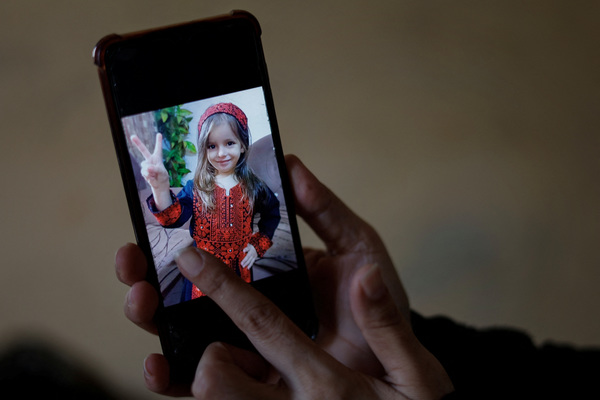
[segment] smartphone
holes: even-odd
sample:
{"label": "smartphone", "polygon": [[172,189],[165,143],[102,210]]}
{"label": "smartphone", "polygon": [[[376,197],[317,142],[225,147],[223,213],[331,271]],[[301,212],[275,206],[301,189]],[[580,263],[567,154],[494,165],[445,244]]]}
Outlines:
{"label": "smartphone", "polygon": [[172,382],[191,382],[200,357],[209,343],[221,341],[252,350],[250,342],[219,307],[179,273],[173,258],[174,251],[186,246],[196,246],[213,254],[271,300],[309,336],[314,337],[318,326],[313,304],[294,211],[294,203],[286,169],[260,37],[261,29],[255,17],[244,11],[234,11],[227,15],[129,34],[105,36],[94,48],[93,59],[98,69],[119,164],[136,238],[149,263],[147,279],[159,293],[160,303],[155,317],[163,351],[169,362]]}

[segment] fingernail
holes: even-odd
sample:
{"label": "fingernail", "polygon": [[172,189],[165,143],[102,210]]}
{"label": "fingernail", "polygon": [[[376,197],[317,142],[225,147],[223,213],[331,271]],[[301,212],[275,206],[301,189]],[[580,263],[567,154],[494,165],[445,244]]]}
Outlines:
{"label": "fingernail", "polygon": [[195,277],[200,274],[204,266],[201,256],[195,247],[186,247],[175,252],[174,258],[179,268],[183,272],[189,277]]}
{"label": "fingernail", "polygon": [[369,299],[374,300],[379,300],[387,293],[387,289],[384,283],[382,278],[381,271],[377,264],[374,264],[369,266],[367,270],[360,279],[360,283],[363,290]]}
{"label": "fingernail", "polygon": [[131,294],[131,293],[133,289],[131,288],[127,291],[126,295],[126,299],[125,303],[126,311],[127,315],[132,315],[136,313],[136,309],[137,307],[136,303],[131,299],[134,298]]}
{"label": "fingernail", "polygon": [[131,309],[130,294],[131,289],[129,289],[126,294],[125,299],[125,305],[127,309]]}
{"label": "fingernail", "polygon": [[151,378],[153,375],[149,370],[147,367],[147,361],[149,356],[148,356],[144,359],[143,364],[144,374],[145,378]]}

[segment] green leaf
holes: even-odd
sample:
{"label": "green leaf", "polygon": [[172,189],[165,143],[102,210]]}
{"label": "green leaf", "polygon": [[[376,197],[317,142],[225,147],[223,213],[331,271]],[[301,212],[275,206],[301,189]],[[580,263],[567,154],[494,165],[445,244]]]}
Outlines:
{"label": "green leaf", "polygon": [[185,146],[187,150],[194,154],[198,153],[197,152],[196,146],[191,142],[189,141],[185,141]]}
{"label": "green leaf", "polygon": [[169,116],[168,112],[167,111],[163,109],[161,112],[161,118],[163,123],[165,123],[167,120]]}

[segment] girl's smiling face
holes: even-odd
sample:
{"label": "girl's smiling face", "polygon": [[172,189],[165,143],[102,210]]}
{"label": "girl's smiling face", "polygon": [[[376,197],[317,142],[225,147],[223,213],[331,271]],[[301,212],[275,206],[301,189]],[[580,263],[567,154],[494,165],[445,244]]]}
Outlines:
{"label": "girl's smiling face", "polygon": [[242,147],[239,139],[228,123],[223,123],[213,126],[208,136],[207,145],[207,157],[209,162],[216,170],[218,176],[227,176],[233,174],[241,155],[245,151]]}

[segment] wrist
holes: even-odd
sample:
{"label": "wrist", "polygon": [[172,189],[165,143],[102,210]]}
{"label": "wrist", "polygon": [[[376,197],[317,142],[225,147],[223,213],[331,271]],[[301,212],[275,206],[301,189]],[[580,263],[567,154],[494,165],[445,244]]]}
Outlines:
{"label": "wrist", "polygon": [[171,195],[170,188],[164,189],[165,188],[157,189],[153,187],[152,191],[156,208],[158,211],[162,211],[169,207],[173,202]]}

